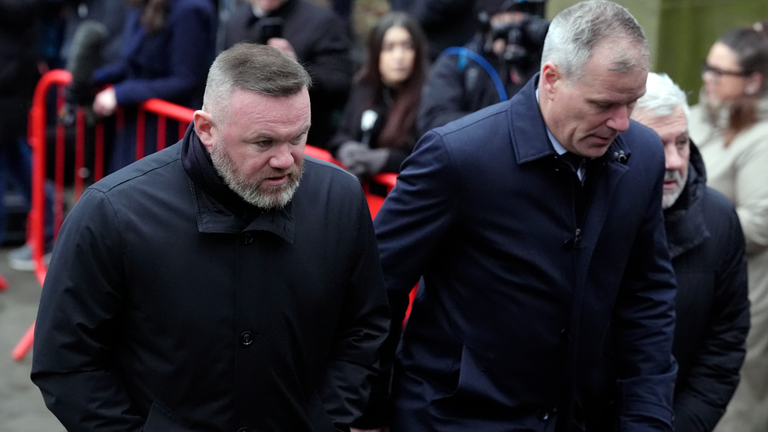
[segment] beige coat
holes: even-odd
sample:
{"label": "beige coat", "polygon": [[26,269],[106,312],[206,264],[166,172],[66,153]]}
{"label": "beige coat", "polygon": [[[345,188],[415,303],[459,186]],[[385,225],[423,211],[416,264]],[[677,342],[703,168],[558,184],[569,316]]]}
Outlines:
{"label": "beige coat", "polygon": [[759,102],[759,122],[747,130],[740,132],[728,147],[724,147],[723,126],[727,118],[725,110],[714,125],[707,121],[703,103],[693,107],[691,112],[690,135],[701,151],[706,167],[709,186],[726,195],[735,205],[746,240],[749,280],[749,295],[751,303],[751,327],[747,340],[747,355],[741,370],[741,382],[722,419],[716,428],[715,432],[768,432],[768,97]]}

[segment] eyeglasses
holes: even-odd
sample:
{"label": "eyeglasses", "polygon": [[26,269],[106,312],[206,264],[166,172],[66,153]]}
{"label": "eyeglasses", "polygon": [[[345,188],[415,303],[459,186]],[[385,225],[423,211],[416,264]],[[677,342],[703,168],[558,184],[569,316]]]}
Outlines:
{"label": "eyeglasses", "polygon": [[719,80],[723,75],[730,76],[745,77],[749,75],[749,73],[744,71],[733,71],[725,70],[709,65],[706,61],[702,63],[702,75],[708,72],[712,74],[714,78]]}

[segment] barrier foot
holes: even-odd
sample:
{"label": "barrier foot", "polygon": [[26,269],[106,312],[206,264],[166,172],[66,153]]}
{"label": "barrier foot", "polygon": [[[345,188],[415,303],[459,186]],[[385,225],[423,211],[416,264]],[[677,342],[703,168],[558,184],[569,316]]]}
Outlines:
{"label": "barrier foot", "polygon": [[27,353],[32,347],[34,338],[35,323],[33,323],[23,336],[14,348],[11,354],[14,360],[19,361],[23,359]]}

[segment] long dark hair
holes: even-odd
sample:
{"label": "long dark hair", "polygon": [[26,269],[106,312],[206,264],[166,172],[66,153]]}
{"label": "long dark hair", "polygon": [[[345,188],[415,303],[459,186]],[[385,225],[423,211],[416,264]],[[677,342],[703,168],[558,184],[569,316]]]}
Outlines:
{"label": "long dark hair", "polygon": [[757,101],[768,94],[768,20],[754,24],[750,27],[743,27],[730,30],[717,40],[732,49],[736,55],[738,64],[745,76],[756,72],[762,75],[763,79],[760,87],[754,94],[742,96],[734,100],[730,106],[728,124],[725,134],[725,143],[727,147],[740,132],[747,129],[759,121],[757,105]]}
{"label": "long dark hair", "polygon": [[167,6],[168,0],[125,0],[126,4],[132,7],[141,8],[142,12],[140,19],[140,23],[144,26],[149,34],[155,33],[161,30],[165,27],[165,23],[167,12]]}
{"label": "long dark hair", "polygon": [[410,76],[396,89],[392,89],[393,102],[387,114],[387,120],[377,141],[379,147],[392,147],[403,143],[403,137],[409,136],[416,120],[416,115],[420,101],[422,88],[426,77],[428,64],[426,36],[417,21],[407,13],[401,12],[389,12],[381,17],[368,35],[368,60],[358,75],[359,82],[368,84],[373,88],[372,99],[369,103],[369,108],[380,102],[383,96],[384,86],[379,68],[380,55],[382,50],[384,36],[387,30],[393,27],[402,27],[410,34],[415,52],[414,64]]}

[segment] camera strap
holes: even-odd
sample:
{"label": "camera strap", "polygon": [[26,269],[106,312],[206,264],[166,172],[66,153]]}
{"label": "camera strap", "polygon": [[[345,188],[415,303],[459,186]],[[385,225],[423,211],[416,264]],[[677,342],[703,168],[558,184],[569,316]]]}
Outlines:
{"label": "camera strap", "polygon": [[450,55],[455,54],[461,57],[469,58],[482,67],[490,77],[496,89],[501,102],[508,100],[508,98],[505,87],[498,73],[492,65],[483,57],[479,54],[465,47],[448,47],[440,55]]}

